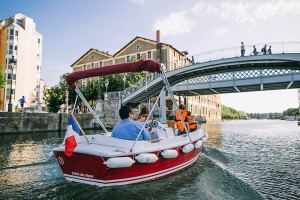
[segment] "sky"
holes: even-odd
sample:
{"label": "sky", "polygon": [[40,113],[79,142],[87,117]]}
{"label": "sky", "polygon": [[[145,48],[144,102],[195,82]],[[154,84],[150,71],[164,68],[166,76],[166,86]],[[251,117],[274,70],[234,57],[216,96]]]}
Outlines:
{"label": "sky", "polygon": [[[36,24],[36,30],[43,35],[43,49],[41,75],[49,87],[58,84],[60,75],[71,71],[71,65],[91,48],[109,52],[109,54],[114,54],[120,49],[137,36],[155,40],[155,33],[157,29],[161,30],[161,42],[169,44],[181,51],[186,50],[192,55],[219,49],[239,46],[242,40],[246,45],[250,44],[293,41],[300,41],[300,28],[299,24],[300,10],[300,0],[188,0],[184,1],[178,0],[76,0],[0,0],[0,19],[7,19],[17,13],[21,13],[33,19]],[[222,104],[246,112],[281,112],[289,108],[299,106],[297,90],[279,90],[277,91],[268,91],[221,95]]]}

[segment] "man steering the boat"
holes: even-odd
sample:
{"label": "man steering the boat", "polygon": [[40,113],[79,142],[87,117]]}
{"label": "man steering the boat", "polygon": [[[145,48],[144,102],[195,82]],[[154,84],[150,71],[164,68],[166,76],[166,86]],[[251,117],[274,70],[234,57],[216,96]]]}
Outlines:
{"label": "man steering the boat", "polygon": [[[141,122],[135,121],[134,120],[135,117],[132,111],[130,106],[122,106],[119,111],[119,115],[122,120],[122,121],[113,128],[112,133],[112,137],[129,140],[136,140],[137,137],[140,131],[143,127],[143,125]],[[151,139],[149,134],[147,130],[144,128],[142,132],[138,138],[138,141],[145,140],[149,140]]]}

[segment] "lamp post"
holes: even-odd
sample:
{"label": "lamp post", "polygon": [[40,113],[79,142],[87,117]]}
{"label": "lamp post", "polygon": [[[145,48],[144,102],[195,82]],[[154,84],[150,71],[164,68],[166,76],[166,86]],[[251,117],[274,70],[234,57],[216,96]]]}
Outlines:
{"label": "lamp post", "polygon": [[108,96],[107,91],[109,83],[109,82],[106,78],[105,82],[106,92],[105,96],[105,100],[107,100]]}
{"label": "lamp post", "polygon": [[8,112],[12,112],[12,102],[11,102],[13,90],[12,89],[13,76],[13,72],[14,64],[15,66],[17,62],[14,58],[14,56],[12,56],[12,57],[9,61],[10,66],[11,64],[11,81],[10,96],[8,106]]}

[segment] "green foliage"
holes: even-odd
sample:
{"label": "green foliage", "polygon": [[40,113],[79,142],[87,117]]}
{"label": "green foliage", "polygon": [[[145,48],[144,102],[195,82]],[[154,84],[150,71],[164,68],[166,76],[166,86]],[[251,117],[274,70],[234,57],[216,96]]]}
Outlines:
{"label": "green foliage", "polygon": [[4,88],[5,84],[5,75],[2,69],[2,66],[0,66],[0,88]]}
{"label": "green foliage", "polygon": [[45,99],[47,107],[47,109],[49,112],[56,113],[59,111],[60,107],[65,101],[66,94],[64,89],[60,87],[56,87],[49,89],[46,94]]}
{"label": "green foliage", "polygon": [[[78,87],[85,97],[87,101],[94,105],[94,101],[98,100],[99,92],[100,92],[101,99],[104,99],[104,95],[106,91],[105,81],[108,80],[107,92],[118,91],[122,91],[126,88],[130,86],[141,79],[147,75],[143,72],[138,73],[116,74],[100,77],[93,78],[92,80],[89,80],[85,86]],[[61,82],[58,87],[53,88],[49,90],[45,98],[47,103],[47,107],[49,112],[58,112],[61,105],[65,103],[66,91],[68,91],[68,104],[73,105],[76,97],[76,92],[70,88],[66,82]],[[77,103],[79,106],[82,101],[78,97]],[[125,86],[124,83],[124,75],[125,77]]]}
{"label": "green foliage", "polygon": [[299,115],[299,108],[290,108],[288,109],[284,111],[283,110],[283,115],[286,116],[292,116]]}
{"label": "green foliage", "polygon": [[247,119],[247,113],[242,111],[236,111],[235,109],[228,107],[222,105],[221,110],[222,108],[222,119]]}

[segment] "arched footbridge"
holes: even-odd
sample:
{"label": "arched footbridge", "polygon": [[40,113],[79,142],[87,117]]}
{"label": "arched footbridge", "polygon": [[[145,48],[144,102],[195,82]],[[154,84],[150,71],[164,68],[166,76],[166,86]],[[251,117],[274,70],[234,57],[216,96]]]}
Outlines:
{"label": "arched footbridge", "polygon": [[[166,76],[173,90],[174,94],[188,96],[218,94],[244,92],[299,88],[300,88],[300,43],[296,43],[297,48],[293,47],[290,51],[286,49],[284,52],[275,52],[272,54],[251,56],[222,58],[195,64],[177,69],[172,71],[166,72]],[[127,90],[131,93],[122,99],[122,104],[137,105],[153,97],[158,95],[163,85],[163,80],[159,77],[147,82],[144,79]]]}

